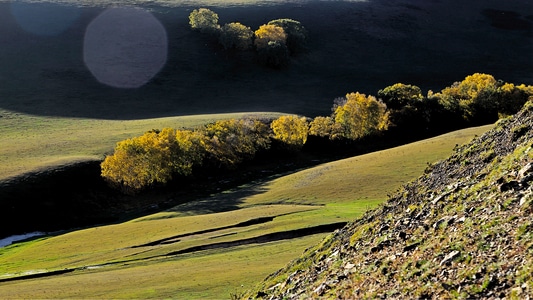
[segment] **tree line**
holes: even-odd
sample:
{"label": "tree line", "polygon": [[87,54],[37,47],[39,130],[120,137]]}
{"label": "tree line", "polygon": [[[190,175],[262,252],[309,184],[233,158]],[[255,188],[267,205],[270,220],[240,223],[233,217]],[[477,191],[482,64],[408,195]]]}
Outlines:
{"label": "tree line", "polygon": [[266,24],[261,25],[258,29],[254,31],[249,27],[238,22],[233,22],[222,25],[218,23],[219,19],[218,14],[206,8],[200,8],[192,11],[189,16],[189,23],[192,29],[215,37],[224,49],[230,51],[244,51],[252,49],[256,50],[260,62],[267,66],[275,68],[281,68],[285,67],[289,64],[291,56],[304,52],[307,46],[307,31],[302,24],[298,21],[290,19],[278,19],[270,21]]}
{"label": "tree line", "polygon": [[327,143],[335,141],[350,145],[354,144],[366,137],[379,135],[392,128],[399,134],[416,134],[427,129],[436,132],[494,122],[498,119],[516,113],[529,99],[533,101],[533,86],[517,85],[496,80],[491,75],[476,73],[438,92],[429,91],[425,97],[418,86],[398,83],[377,91],[377,97],[356,92],[334,100],[331,115],[312,118],[294,115],[284,115],[272,120],[249,117],[250,118],[222,120],[193,129],[179,129],[167,128],[149,131],[141,136],[118,142],[112,155],[108,155],[101,164],[101,174],[107,182],[126,193],[133,194],[156,184],[164,184],[176,176],[190,176],[196,168],[236,168],[242,163],[253,159],[260,152],[270,151],[272,144],[288,152],[298,152],[307,143],[309,136]]}

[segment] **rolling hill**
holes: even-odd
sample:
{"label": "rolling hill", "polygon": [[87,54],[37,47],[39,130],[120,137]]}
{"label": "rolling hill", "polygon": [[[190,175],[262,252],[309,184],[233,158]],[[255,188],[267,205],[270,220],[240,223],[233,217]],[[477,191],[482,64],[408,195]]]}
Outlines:
{"label": "rolling hill", "polygon": [[0,249],[0,291],[5,298],[153,298],[207,299],[226,298],[254,285],[260,280],[300,255],[304,250],[316,244],[328,234],[386,199],[388,194],[424,170],[428,163],[448,156],[455,144],[462,144],[487,131],[491,125],[448,133],[441,136],[386,150],[328,163],[283,176],[275,176],[181,204],[165,211],[124,222],[50,234],[30,241],[14,244]]}
{"label": "rolling hill", "polygon": [[447,159],[431,165],[422,176],[402,187],[378,208],[370,211],[328,237],[283,269],[271,275],[254,290],[248,292],[244,298],[274,299],[347,298],[431,298],[435,299],[458,298],[498,298],[525,299],[533,296],[533,225],[531,217],[533,210],[533,103],[531,99],[517,115],[500,121],[495,128],[470,143],[460,147]]}

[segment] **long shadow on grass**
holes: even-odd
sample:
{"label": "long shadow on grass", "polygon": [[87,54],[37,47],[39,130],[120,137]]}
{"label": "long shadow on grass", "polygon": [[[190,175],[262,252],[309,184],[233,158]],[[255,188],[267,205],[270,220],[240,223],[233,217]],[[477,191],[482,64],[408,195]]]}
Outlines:
{"label": "long shadow on grass", "polygon": [[261,224],[273,221],[276,216],[272,216],[268,217],[261,217],[242,222],[232,225],[214,228],[183,234],[177,235],[170,237],[162,239],[139,245],[133,246],[131,248],[149,247],[150,246],[164,245],[176,243],[180,241],[179,238],[214,232],[227,229],[244,227]]}

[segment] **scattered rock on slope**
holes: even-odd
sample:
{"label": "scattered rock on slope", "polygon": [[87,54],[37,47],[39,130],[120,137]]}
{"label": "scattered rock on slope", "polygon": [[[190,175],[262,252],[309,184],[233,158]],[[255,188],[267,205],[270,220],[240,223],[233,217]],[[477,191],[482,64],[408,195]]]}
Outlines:
{"label": "scattered rock on slope", "polygon": [[429,167],[423,176],[407,184],[378,209],[373,210],[329,236],[319,245],[306,251],[303,256],[269,277],[253,291],[248,291],[245,297],[267,299],[352,298],[478,298],[493,299],[504,298],[529,299],[533,297],[533,102],[530,100],[518,114],[511,118],[501,120],[495,128],[468,144],[457,148],[452,156]]}

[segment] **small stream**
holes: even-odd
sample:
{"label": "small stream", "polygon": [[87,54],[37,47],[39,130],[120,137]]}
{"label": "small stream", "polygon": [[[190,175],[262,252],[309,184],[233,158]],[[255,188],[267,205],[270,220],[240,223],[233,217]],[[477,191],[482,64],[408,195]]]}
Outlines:
{"label": "small stream", "polygon": [[46,235],[46,233],[42,232],[30,232],[30,233],[15,235],[10,236],[2,239],[0,239],[0,247],[3,247],[8,246],[15,242],[22,241],[30,238],[42,236]]}

